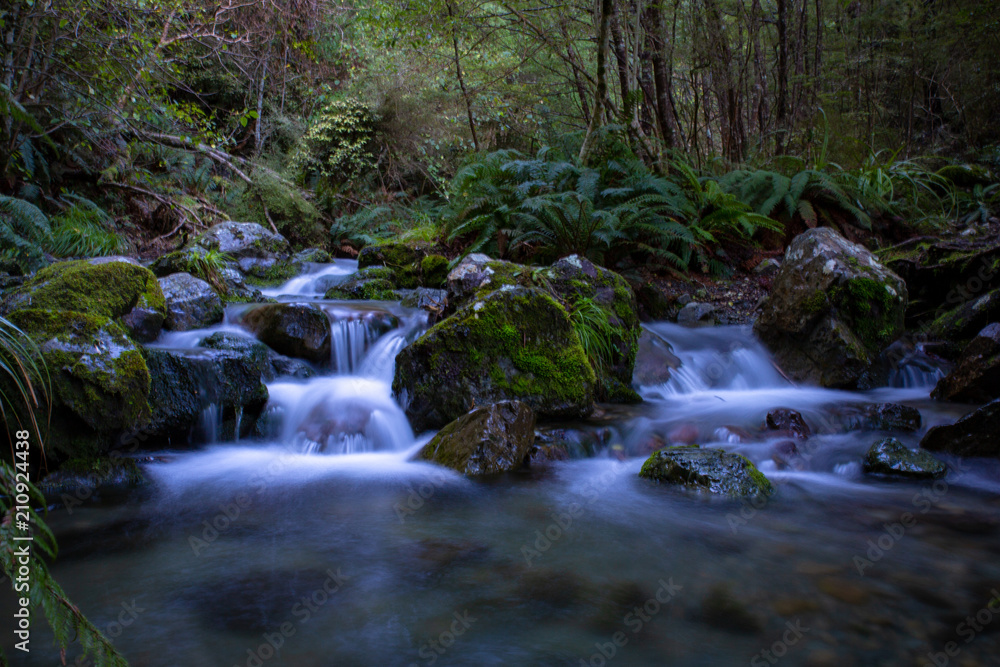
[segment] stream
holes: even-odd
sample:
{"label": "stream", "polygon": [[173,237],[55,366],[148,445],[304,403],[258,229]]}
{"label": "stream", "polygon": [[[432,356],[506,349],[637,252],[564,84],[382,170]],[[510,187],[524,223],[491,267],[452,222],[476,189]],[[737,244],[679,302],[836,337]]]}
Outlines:
{"label": "stream", "polygon": [[[934,369],[902,368],[889,387],[862,393],[794,385],[783,378],[746,327],[687,329],[671,323],[647,324],[649,334],[669,344],[682,364],[665,383],[641,387],[641,406],[607,406],[587,421],[546,426],[570,443],[569,458],[486,481],[473,481],[444,468],[408,460],[434,434],[413,432],[391,391],[394,355],[427,328],[426,314],[394,303],[323,301],[326,287],[356,270],[356,264],[337,260],[265,293],[281,301],[316,302],[332,317],[332,369],[313,379],[270,382],[265,437],[218,443],[211,409],[205,414],[205,442],[192,449],[156,453],[163,460],[146,467],[152,486],[126,503],[107,501],[51,510],[47,516],[61,547],[51,572],[91,621],[106,633],[132,665],[207,667],[247,666],[584,665],[990,665],[1000,656],[1000,617],[987,606],[1000,592],[1000,461],[942,458],[952,467],[944,480],[912,482],[865,477],[859,462],[880,433],[852,428],[857,405],[897,402],[920,409],[924,424],[917,434],[893,434],[914,448],[927,427],[955,420],[970,408],[931,401]],[[702,496],[651,483],[636,476],[649,452],[676,435],[747,455],[778,488],[774,496],[752,502]],[[799,410],[815,434],[797,448],[790,466],[774,453],[782,441],[761,430],[766,414],[777,406]],[[40,616],[35,619],[31,655],[14,655],[7,634],[1,642],[14,664],[56,666],[59,655]],[[246,305],[232,305],[223,324],[204,330],[163,334],[154,345],[185,350],[217,330],[249,336],[237,322]],[[13,612],[12,599],[0,597],[0,613]]]}

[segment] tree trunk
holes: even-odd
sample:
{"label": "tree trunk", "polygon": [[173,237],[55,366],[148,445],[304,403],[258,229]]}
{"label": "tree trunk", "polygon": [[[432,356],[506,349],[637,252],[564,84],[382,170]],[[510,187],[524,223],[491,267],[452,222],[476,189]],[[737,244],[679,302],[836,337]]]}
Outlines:
{"label": "tree trunk", "polygon": [[777,0],[778,61],[777,66],[778,91],[776,105],[776,154],[782,154],[785,149],[786,115],[787,107],[788,69],[787,4],[787,0]]}
{"label": "tree trunk", "polygon": [[479,140],[477,134],[471,100],[465,84],[463,72],[460,61],[460,54],[456,30],[454,24],[454,16],[452,3],[447,4],[448,15],[452,22],[450,27],[454,54],[454,60],[456,69],[457,77],[466,107],[469,125],[475,151],[479,153],[480,147]]}
{"label": "tree trunk", "polygon": [[579,154],[579,161],[585,164],[593,147],[594,137],[601,121],[602,113],[604,111],[607,94],[607,84],[606,67],[609,48],[609,28],[611,16],[614,10],[613,0],[601,0],[598,27],[597,44],[598,48],[597,59],[597,81],[594,110]]}

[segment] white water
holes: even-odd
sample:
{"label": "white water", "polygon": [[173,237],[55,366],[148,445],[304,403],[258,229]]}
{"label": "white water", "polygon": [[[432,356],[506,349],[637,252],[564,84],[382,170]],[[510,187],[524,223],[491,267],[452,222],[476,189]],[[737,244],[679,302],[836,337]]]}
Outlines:
{"label": "white water", "polygon": [[[336,259],[332,264],[308,264],[306,272],[295,277],[280,286],[261,290],[264,295],[274,298],[289,297],[306,297],[319,298],[339,279],[344,279],[357,271],[357,260]],[[324,282],[323,278],[332,279]]]}

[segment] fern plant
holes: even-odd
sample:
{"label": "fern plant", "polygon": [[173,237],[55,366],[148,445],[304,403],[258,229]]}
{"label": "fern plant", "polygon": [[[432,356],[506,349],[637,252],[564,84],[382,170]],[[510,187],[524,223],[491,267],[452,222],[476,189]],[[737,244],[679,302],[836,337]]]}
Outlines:
{"label": "fern plant", "polygon": [[[31,608],[41,610],[53,630],[57,644],[64,650],[73,642],[79,642],[86,656],[93,655],[99,667],[127,667],[127,663],[110,642],[72,603],[50,573],[44,558],[54,558],[58,552],[55,537],[41,516],[33,509],[28,510],[28,522],[33,528],[28,567],[31,573],[27,591],[18,588],[18,572],[25,564],[16,550],[27,543],[18,539],[26,536],[26,532],[17,522],[23,520],[23,510],[15,517],[14,499],[28,495],[28,503],[17,502],[35,507],[45,507],[44,498],[35,486],[23,478],[27,468],[26,458],[14,452],[12,442],[12,464],[0,459],[0,570],[15,588],[16,597],[27,597]],[[0,407],[8,437],[23,429],[32,435],[41,433],[36,413],[44,407],[49,387],[48,373],[35,343],[9,320],[0,316]],[[6,664],[4,652],[0,647],[0,664]]]}
{"label": "fern plant", "polygon": [[43,249],[51,240],[51,227],[47,216],[36,206],[25,200],[0,194],[0,241],[5,248],[0,253],[0,263],[5,265],[9,264],[25,273],[35,270],[45,264]]}

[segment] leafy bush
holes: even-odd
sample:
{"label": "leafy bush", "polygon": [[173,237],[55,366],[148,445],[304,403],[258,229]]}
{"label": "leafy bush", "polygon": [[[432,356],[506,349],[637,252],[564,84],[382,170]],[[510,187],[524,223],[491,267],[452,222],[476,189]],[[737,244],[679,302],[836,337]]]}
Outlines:
{"label": "leafy bush", "polygon": [[292,158],[292,170],[307,182],[322,179],[339,182],[351,179],[373,166],[375,159],[374,148],[376,117],[370,108],[355,99],[344,99],[330,102],[310,125]]}

